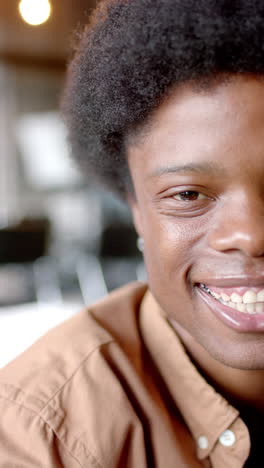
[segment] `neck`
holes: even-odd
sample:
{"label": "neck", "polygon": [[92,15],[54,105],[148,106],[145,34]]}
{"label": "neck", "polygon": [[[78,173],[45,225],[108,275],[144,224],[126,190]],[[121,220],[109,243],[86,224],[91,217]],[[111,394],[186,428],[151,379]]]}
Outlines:
{"label": "neck", "polygon": [[171,324],[175,328],[191,358],[207,381],[235,407],[239,409],[248,409],[253,408],[264,413],[264,370],[248,370],[232,368],[215,359],[181,327],[172,320]]}

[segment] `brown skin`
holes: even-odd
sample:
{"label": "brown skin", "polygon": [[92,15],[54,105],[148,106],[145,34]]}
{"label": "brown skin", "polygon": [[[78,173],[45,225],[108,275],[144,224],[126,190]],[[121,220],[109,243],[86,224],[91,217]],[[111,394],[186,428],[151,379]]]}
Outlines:
{"label": "brown skin", "polygon": [[[264,285],[264,82],[252,76],[243,77],[236,75],[227,83],[218,83],[204,91],[200,91],[191,84],[177,87],[152,115],[151,124],[145,136],[128,146],[128,160],[135,190],[135,197],[129,200],[136,228],[145,243],[144,254],[150,289],[180,336],[190,354],[210,380],[228,397],[233,400],[264,409],[264,332],[240,332],[229,327],[213,314],[197,292],[196,284],[201,282],[208,285],[213,278],[263,278]],[[160,169],[188,165],[204,165],[199,171],[186,168],[178,173],[171,169],[164,172]],[[177,194],[186,190],[200,192],[187,201]]]}

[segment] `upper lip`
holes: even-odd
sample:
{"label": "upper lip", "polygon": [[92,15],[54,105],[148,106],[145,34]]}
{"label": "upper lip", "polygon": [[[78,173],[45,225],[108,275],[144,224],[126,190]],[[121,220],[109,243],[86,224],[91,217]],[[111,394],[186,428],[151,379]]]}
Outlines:
{"label": "upper lip", "polygon": [[221,288],[244,287],[257,287],[264,286],[264,274],[260,276],[243,276],[221,277],[208,277],[201,280],[197,284],[204,284],[207,286],[212,286]]}

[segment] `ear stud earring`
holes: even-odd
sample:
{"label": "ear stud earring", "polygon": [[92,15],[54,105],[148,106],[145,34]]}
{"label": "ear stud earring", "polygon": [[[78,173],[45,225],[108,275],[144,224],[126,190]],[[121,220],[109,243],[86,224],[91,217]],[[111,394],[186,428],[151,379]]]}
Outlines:
{"label": "ear stud earring", "polygon": [[143,252],[144,250],[144,239],[142,237],[138,237],[137,242],[137,247],[140,252]]}

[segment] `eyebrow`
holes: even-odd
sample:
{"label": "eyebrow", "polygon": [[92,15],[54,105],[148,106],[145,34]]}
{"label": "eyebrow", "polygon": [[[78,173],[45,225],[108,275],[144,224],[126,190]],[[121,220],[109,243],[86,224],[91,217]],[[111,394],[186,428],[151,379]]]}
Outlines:
{"label": "eyebrow", "polygon": [[166,174],[175,173],[184,173],[188,172],[202,174],[206,173],[208,174],[217,176],[222,175],[226,172],[224,169],[212,164],[208,162],[205,162],[197,164],[192,163],[181,165],[166,166],[157,168],[152,172],[151,172],[149,176],[150,178],[155,177],[159,177]]}

